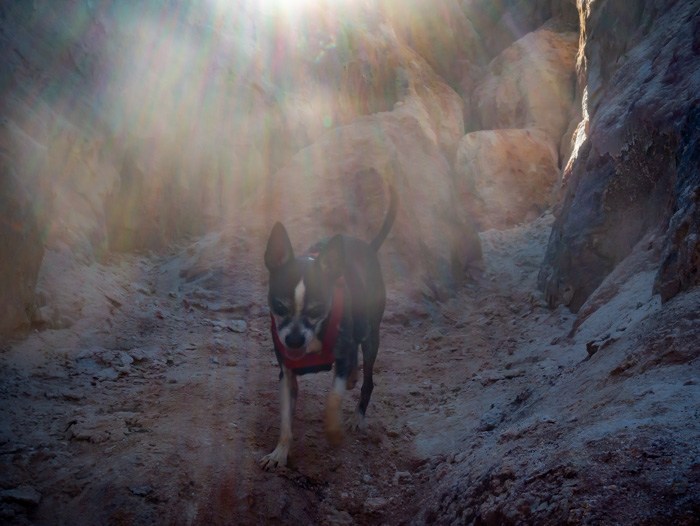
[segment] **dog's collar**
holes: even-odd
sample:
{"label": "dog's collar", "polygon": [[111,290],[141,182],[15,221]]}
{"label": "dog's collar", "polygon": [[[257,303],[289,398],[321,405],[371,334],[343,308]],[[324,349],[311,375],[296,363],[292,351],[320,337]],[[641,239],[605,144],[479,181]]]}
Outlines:
{"label": "dog's collar", "polygon": [[281,355],[285,367],[294,371],[299,370],[330,368],[335,360],[333,350],[337,341],[344,308],[344,280],[341,276],[335,283],[330,314],[323,339],[321,351],[316,353],[306,353],[299,357],[295,356],[295,353],[282,343],[279,336],[274,316],[270,312],[271,324],[271,331],[275,347]]}

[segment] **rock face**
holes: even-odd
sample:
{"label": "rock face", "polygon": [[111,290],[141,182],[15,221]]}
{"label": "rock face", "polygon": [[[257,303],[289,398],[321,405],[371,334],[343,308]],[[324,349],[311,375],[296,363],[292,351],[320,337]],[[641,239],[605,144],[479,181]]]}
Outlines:
{"label": "rock face", "polygon": [[576,27],[578,16],[575,0],[462,0],[462,7],[467,17],[476,29],[487,54],[492,57],[498,54],[513,42],[534,31],[552,17],[556,17],[561,21]]}
{"label": "rock face", "polygon": [[554,193],[553,189],[558,178],[557,155],[546,133],[536,129],[503,129],[490,131],[480,131],[467,134],[460,142],[455,164],[455,179],[461,204],[476,218],[480,230],[491,228],[507,228],[524,220],[536,217],[553,204]]}
{"label": "rock face", "polygon": [[696,4],[667,0],[632,7],[623,2],[584,2],[581,7],[586,39],[578,78],[587,80],[589,123],[586,137],[570,165],[561,211],[554,226],[540,276],[540,283],[552,306],[563,302],[576,311],[615,266],[647,232],[656,231],[666,239],[665,255],[655,286],[665,299],[698,282],[697,199],[698,121],[697,108],[700,101],[700,20]]}
{"label": "rock face", "polygon": [[400,38],[425,59],[434,71],[455,88],[460,84],[465,68],[472,64],[482,64],[486,59],[481,41],[474,27],[456,0],[438,0],[431,2],[425,2],[421,0],[411,0],[402,2],[385,1],[380,3],[380,10]]}
{"label": "rock face", "polygon": [[0,222],[0,338],[19,328],[25,328],[29,325],[34,307],[34,290],[44,251],[41,226],[35,215],[32,202],[27,191],[23,186],[8,159],[3,155],[0,159],[0,208],[2,215]]}
{"label": "rock face", "polygon": [[680,133],[682,142],[678,145],[676,158],[677,170],[674,192],[675,204],[668,228],[663,259],[655,280],[654,291],[660,293],[662,301],[666,301],[680,292],[700,283],[700,110],[697,106],[690,111],[684,127]]}
{"label": "rock face", "polygon": [[553,23],[526,35],[506,49],[489,64],[487,74],[476,90],[474,97],[482,128],[486,129],[538,127],[547,133],[557,146],[571,119],[575,73],[575,57],[578,46],[578,34],[574,32],[559,32]]}

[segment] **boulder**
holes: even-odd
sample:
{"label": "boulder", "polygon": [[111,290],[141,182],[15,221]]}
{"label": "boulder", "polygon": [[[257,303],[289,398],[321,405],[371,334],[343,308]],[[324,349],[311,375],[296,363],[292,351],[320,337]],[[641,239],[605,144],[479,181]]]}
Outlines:
{"label": "boulder", "polygon": [[378,231],[388,206],[386,185],[394,184],[399,197],[398,214],[393,229],[380,253],[384,261],[384,270],[387,281],[404,283],[404,291],[419,291],[439,299],[446,297],[469,272],[481,265],[481,249],[478,237],[456,202],[450,166],[442,152],[430,119],[418,97],[411,97],[394,111],[360,118],[351,124],[329,131],[316,142],[300,152],[273,177],[266,191],[245,208],[256,213],[250,218],[252,225],[257,223],[262,247],[274,221],[281,220],[287,227],[296,250],[303,250],[317,240],[335,233],[347,233],[369,241]]}
{"label": "boulder", "polygon": [[698,107],[700,103],[700,20],[693,5],[673,0],[659,1],[633,8],[623,2],[582,2],[582,12],[587,38],[580,76],[587,79],[589,121],[577,138],[581,144],[570,160],[570,173],[565,180],[564,199],[552,232],[539,280],[551,305],[565,303],[576,312],[586,299],[646,233],[655,232],[665,239],[664,256],[656,283],[656,289],[666,299],[697,283],[697,217]]}
{"label": "boulder", "polygon": [[557,153],[547,134],[537,129],[502,129],[498,130],[473,132],[466,135],[460,142],[455,161],[455,180],[460,201],[476,219],[480,230],[492,228],[507,228],[525,220],[539,216],[543,210],[551,206],[554,200],[554,188],[558,180]]}
{"label": "boulder", "polygon": [[538,128],[548,133],[552,141],[558,145],[571,119],[571,110],[574,99],[575,59],[578,46],[578,34],[573,32],[561,32],[554,24],[548,24],[528,34],[507,48],[489,64],[486,76],[476,89],[472,99],[483,129],[516,128]]}

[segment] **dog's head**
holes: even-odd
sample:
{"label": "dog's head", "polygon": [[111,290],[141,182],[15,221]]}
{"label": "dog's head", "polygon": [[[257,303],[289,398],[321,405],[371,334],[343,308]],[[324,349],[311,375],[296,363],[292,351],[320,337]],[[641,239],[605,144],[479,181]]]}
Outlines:
{"label": "dog's head", "polygon": [[318,345],[320,333],[331,309],[334,283],[343,273],[343,244],[341,236],[336,236],[323,245],[319,253],[314,257],[295,257],[289,237],[283,225],[278,222],[274,226],[269,237],[265,254],[265,264],[269,271],[269,282],[268,303],[278,331],[279,340],[290,349],[306,349]]}

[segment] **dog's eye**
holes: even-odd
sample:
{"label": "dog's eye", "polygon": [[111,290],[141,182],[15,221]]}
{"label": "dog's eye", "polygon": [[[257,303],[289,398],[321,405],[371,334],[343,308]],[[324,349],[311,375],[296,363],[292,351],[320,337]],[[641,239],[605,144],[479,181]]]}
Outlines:
{"label": "dog's eye", "polygon": [[274,313],[280,316],[285,316],[289,314],[289,308],[283,303],[279,300],[273,300],[272,305],[272,309]]}
{"label": "dog's eye", "polygon": [[316,319],[323,317],[325,313],[325,306],[321,305],[311,305],[305,309],[305,313],[309,318]]}

